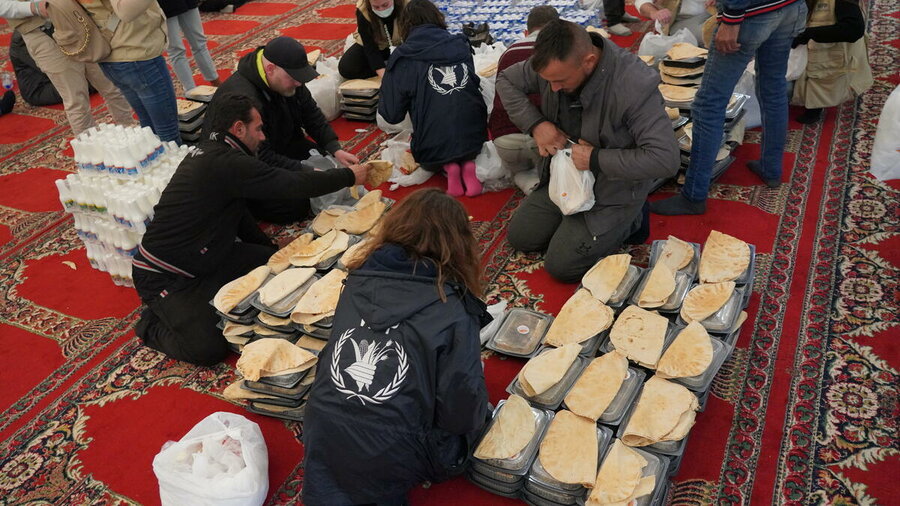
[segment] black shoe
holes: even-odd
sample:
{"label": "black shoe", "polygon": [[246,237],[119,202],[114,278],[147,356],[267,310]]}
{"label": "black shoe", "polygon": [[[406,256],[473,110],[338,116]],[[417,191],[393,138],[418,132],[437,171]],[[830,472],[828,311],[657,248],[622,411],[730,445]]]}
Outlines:
{"label": "black shoe", "polygon": [[690,201],[681,194],[672,197],[650,203],[650,211],[656,214],[663,215],[695,215],[704,214],[706,211],[705,201],[697,202]]}
{"label": "black shoe", "polygon": [[781,183],[779,179],[767,179],[763,177],[760,162],[757,160],[747,161],[747,168],[756,175],[765,183],[767,187],[774,189],[780,187]]}
{"label": "black shoe", "polygon": [[12,90],[8,90],[3,96],[0,100],[0,115],[6,114],[12,111],[16,100],[16,96]]}
{"label": "black shoe", "polygon": [[649,217],[650,213],[650,207],[648,202],[645,202],[642,208],[642,220],[640,228],[623,241],[625,244],[634,245],[643,244],[648,239],[650,232],[650,221]]}
{"label": "black shoe", "polygon": [[814,108],[812,109],[805,109],[804,113],[796,118],[797,122],[804,124],[811,124],[819,121],[822,117],[823,109],[819,108]]}

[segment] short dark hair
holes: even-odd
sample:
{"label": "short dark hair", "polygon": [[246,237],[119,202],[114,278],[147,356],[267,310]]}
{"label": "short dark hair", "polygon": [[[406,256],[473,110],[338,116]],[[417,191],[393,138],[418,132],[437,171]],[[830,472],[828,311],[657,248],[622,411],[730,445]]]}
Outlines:
{"label": "short dark hair", "polygon": [[537,72],[541,71],[553,60],[566,61],[574,57],[583,56],[590,48],[592,44],[590,36],[584,28],[572,22],[558,19],[547,23],[540,31],[535,43],[535,49],[532,59],[532,68]]}
{"label": "short dark hair", "polygon": [[400,37],[405,41],[413,27],[429,24],[435,25],[445,30],[447,29],[444,14],[430,0],[411,0],[403,10],[399,19],[399,25]]}
{"label": "short dark hair", "polygon": [[211,131],[216,132],[225,132],[229,130],[235,122],[240,121],[248,124],[252,119],[251,109],[260,110],[255,100],[246,95],[236,94],[226,94],[222,96],[216,96],[207,113],[210,117],[209,124]]}
{"label": "short dark hair", "polygon": [[527,31],[532,32],[541,29],[550,22],[559,19],[558,11],[552,6],[548,5],[539,5],[532,8],[528,15],[526,25]]}

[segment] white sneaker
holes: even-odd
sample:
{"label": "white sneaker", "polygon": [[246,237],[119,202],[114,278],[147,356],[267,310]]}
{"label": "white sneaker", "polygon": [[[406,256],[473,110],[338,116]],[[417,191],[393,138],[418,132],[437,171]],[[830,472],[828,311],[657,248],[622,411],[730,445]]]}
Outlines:
{"label": "white sneaker", "polygon": [[221,13],[233,13],[234,11],[234,6],[233,4],[229,4],[219,11]]}
{"label": "white sneaker", "polygon": [[625,22],[630,23],[634,23],[642,21],[642,19],[638,17],[625,13],[622,17],[622,21]]}
{"label": "white sneaker", "polygon": [[628,36],[632,35],[632,31],[628,27],[621,23],[619,23],[608,27],[607,30],[611,33],[618,36]]}

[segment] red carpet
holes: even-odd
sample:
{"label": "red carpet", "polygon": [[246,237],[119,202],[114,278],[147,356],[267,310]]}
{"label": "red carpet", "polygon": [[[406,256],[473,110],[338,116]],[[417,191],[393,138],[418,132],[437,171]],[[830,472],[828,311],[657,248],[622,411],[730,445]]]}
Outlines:
{"label": "red carpet", "polygon": [[[669,501],[675,504],[892,504],[900,493],[898,367],[900,363],[900,291],[897,286],[900,257],[900,182],[876,182],[866,171],[879,111],[898,81],[900,9],[892,0],[869,0],[870,57],[877,84],[857,101],[829,110],[825,122],[805,127],[791,122],[784,185],[775,191],[758,184],[743,164],[758,155],[759,131],[748,132],[746,143],[736,151],[737,161],[713,188],[708,213],[699,217],[653,217],[651,240],[671,235],[701,243],[712,228],[727,232],[757,245],[758,261],[754,291],[736,351],[716,378],[706,410],[699,414]],[[19,100],[13,113],[0,119],[0,457],[0,504],[158,504],[158,491],[150,463],[164,442],[179,437],[207,414],[221,410],[238,412],[261,425],[270,452],[270,504],[298,504],[303,482],[301,425],[250,414],[220,394],[235,377],[234,358],[213,368],[189,367],[143,347],[132,331],[140,303],[133,290],[114,286],[107,274],[91,269],[67,215],[61,213],[53,181],[74,170],[70,154],[59,147],[71,135],[61,108],[32,108]],[[232,69],[238,55],[282,32],[333,55],[353,28],[353,9],[348,0],[252,2],[230,14],[203,14],[213,56],[223,76]],[[575,288],[549,280],[539,256],[514,253],[505,241],[506,225],[523,195],[511,190],[462,200],[472,216],[483,254],[492,302],[503,297],[512,305],[556,313]],[[516,502],[485,493],[462,479],[412,491],[412,504],[512,504]],[[345,146],[367,157],[386,136],[368,124],[338,120],[333,124]],[[486,353],[486,374],[492,402],[507,396],[504,390],[524,362]],[[647,262],[647,244],[628,248],[639,262]],[[635,47],[641,35],[613,39],[622,46]],[[283,242],[298,229],[269,229]],[[105,105],[94,97],[96,117],[106,118]],[[9,40],[10,28],[0,20],[0,42]],[[666,187],[653,199],[668,195],[675,187]],[[411,188],[389,194],[401,199]],[[436,176],[427,185],[443,185]]]}

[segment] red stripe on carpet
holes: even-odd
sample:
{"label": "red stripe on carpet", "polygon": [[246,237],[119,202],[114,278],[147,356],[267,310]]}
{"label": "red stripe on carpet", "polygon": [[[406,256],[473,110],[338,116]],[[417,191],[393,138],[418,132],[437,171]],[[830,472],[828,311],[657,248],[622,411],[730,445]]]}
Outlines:
{"label": "red stripe on carpet", "polygon": [[356,23],[309,23],[297,26],[281,29],[281,34],[299,39],[324,40],[338,40],[343,39],[348,35],[356,30]]}
{"label": "red stripe on carpet", "polygon": [[0,205],[6,206],[30,212],[41,212],[58,211],[61,207],[55,186],[54,181],[65,178],[70,173],[59,170],[55,170],[42,167],[36,167],[23,172],[0,175]]}
{"label": "red stripe on carpet", "polygon": [[297,7],[297,4],[272,2],[250,2],[238,8],[234,13],[243,16],[270,16],[283,14]]}

